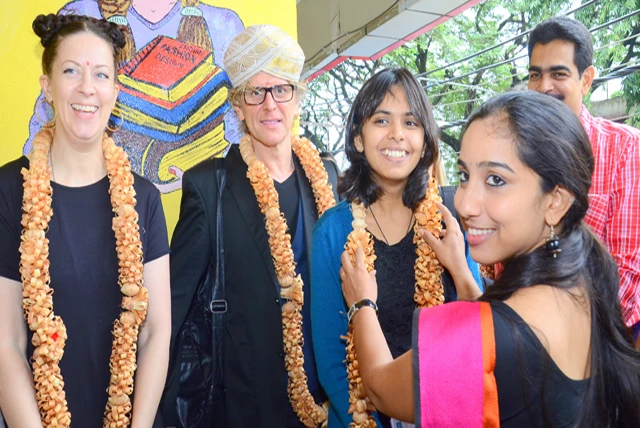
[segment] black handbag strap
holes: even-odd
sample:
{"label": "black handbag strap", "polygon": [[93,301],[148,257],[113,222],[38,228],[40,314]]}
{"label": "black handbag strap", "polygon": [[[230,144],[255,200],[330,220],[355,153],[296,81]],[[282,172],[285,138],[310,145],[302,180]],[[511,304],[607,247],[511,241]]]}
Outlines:
{"label": "black handbag strap", "polygon": [[213,390],[220,390],[224,389],[223,363],[224,359],[223,357],[225,324],[225,315],[227,311],[227,302],[225,296],[225,274],[224,251],[223,226],[223,196],[226,180],[226,164],[224,158],[216,158],[214,162],[217,186],[217,199],[215,219],[216,223],[215,234],[216,253],[215,262],[215,279],[213,283],[211,298],[209,308],[212,315],[212,355],[215,369],[213,375]]}
{"label": "black handbag strap", "polygon": [[224,269],[223,209],[223,194],[226,181],[226,163],[224,158],[216,158],[214,161],[217,186],[216,185],[217,193],[216,198],[217,202],[216,207],[216,214],[215,218],[216,222],[215,236],[216,248],[216,275],[212,291],[211,301],[209,309],[215,315],[225,314],[227,310],[227,303],[225,298]]}

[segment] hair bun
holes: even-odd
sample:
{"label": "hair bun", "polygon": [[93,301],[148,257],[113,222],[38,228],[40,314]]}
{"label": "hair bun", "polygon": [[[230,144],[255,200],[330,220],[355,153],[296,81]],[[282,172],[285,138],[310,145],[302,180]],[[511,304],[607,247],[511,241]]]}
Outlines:
{"label": "hair bun", "polygon": [[52,36],[56,33],[59,28],[55,14],[50,14],[46,15],[40,14],[33,20],[32,28],[35,34],[40,37],[42,46],[46,48],[50,41]]}
{"label": "hair bun", "polygon": [[118,50],[122,49],[125,45],[126,41],[124,33],[120,27],[120,26],[114,23],[106,21],[102,21],[109,27],[107,33],[111,39],[113,44],[116,48]]}
{"label": "hair bun", "polygon": [[98,19],[82,15],[68,14],[60,14],[62,15],[51,14],[45,15],[41,14],[36,17],[33,22],[32,27],[35,34],[40,37],[42,46],[47,48],[56,35],[66,26],[75,23],[84,21],[98,27],[104,35],[108,37],[117,52],[125,46],[126,41],[125,36],[120,28],[117,24],[109,22],[103,19]]}
{"label": "hair bun", "polygon": [[83,17],[76,15],[63,15],[49,14],[45,16],[41,14],[36,17],[33,22],[32,27],[35,34],[40,37],[42,46],[46,48],[50,43],[52,39],[62,28],[71,23],[83,20]]}

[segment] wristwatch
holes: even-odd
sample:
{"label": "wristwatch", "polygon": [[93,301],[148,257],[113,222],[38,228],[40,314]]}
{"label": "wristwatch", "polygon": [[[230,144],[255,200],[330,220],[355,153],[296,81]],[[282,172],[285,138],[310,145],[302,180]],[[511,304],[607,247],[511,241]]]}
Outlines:
{"label": "wristwatch", "polygon": [[369,299],[363,299],[352,304],[348,311],[347,315],[348,323],[351,324],[353,318],[358,311],[363,307],[368,306],[374,309],[377,316],[378,312],[378,307],[375,302]]}

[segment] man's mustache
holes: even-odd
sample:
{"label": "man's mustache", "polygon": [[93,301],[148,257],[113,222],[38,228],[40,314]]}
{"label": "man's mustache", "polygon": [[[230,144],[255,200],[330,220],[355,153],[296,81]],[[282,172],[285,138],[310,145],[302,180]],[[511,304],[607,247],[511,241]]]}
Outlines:
{"label": "man's mustache", "polygon": [[552,97],[558,100],[563,101],[564,101],[565,97],[563,96],[565,95],[559,94],[546,93],[544,94]]}

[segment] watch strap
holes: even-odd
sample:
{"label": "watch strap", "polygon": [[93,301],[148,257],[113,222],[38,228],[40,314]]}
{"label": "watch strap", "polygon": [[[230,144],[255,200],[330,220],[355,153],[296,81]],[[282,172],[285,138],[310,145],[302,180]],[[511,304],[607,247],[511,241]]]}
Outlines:
{"label": "watch strap", "polygon": [[349,309],[347,315],[347,320],[350,325],[355,315],[361,308],[366,307],[370,307],[374,309],[377,316],[378,312],[378,307],[375,302],[370,299],[363,299],[353,303]]}

